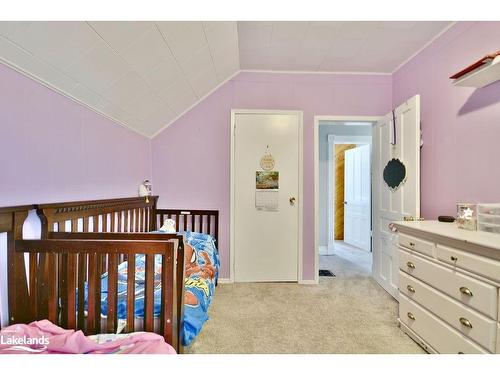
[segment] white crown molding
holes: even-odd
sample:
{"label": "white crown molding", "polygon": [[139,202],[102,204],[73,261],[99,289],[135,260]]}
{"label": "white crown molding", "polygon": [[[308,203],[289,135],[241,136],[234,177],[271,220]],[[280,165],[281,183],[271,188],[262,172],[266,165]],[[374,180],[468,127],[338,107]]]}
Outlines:
{"label": "white crown molding", "polygon": [[395,68],[390,74],[393,75],[404,66],[419,54],[433,43],[439,38],[443,35],[455,25],[459,22],[454,20],[451,24],[446,27],[420,48],[413,54]]}
{"label": "white crown molding", "polygon": [[27,71],[15,64],[8,60],[7,60],[0,56],[0,63],[29,78],[35,81],[45,87],[69,99],[78,104],[83,106],[88,109],[112,121],[128,130],[132,131],[137,134],[146,138],[149,138],[148,135],[142,133],[136,129],[129,126],[121,121],[116,119],[109,115],[89,105],[63,90],[51,84],[45,80],[32,73]]}
{"label": "white crown molding", "polygon": [[373,72],[351,71],[298,71],[276,70],[254,69],[241,69],[240,72],[257,73],[262,73],[285,74],[298,74],[296,75],[305,74],[332,75],[376,75],[389,76],[393,73],[387,72]]}
{"label": "white crown molding", "polygon": [[232,79],[242,71],[238,70],[237,71],[220,83],[210,91],[194,103],[184,111],[182,112],[177,116],[156,132],[151,136],[149,137],[152,139],[159,135],[164,130],[179,119],[205,99],[220,88],[222,86]]}

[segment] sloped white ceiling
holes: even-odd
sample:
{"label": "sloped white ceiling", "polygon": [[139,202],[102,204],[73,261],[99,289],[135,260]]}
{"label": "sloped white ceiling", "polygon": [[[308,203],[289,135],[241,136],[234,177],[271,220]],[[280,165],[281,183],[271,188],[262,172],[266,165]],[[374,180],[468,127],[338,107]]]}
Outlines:
{"label": "sloped white ceiling", "polygon": [[167,125],[240,69],[291,71],[337,71],[390,73],[449,25],[449,22],[183,22],[48,22],[0,22],[0,61],[7,64],[145,136],[151,137]]}
{"label": "sloped white ceiling", "polygon": [[241,69],[328,72],[364,72],[391,73],[402,63],[419,50],[443,30],[451,24],[450,22],[396,22],[340,21],[338,22],[238,22],[239,48]]}

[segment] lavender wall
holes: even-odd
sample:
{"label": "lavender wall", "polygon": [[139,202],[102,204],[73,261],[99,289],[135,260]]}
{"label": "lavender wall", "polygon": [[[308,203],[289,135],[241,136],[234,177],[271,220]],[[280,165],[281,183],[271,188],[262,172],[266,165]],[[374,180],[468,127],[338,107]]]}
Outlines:
{"label": "lavender wall", "polygon": [[135,196],[140,182],[151,175],[150,140],[128,130],[24,76],[4,65],[0,65],[0,206],[72,200]]}
{"label": "lavender wall", "polygon": [[459,22],[393,75],[394,107],[416,93],[421,95],[421,115],[424,144],[421,155],[421,169],[422,177],[421,198],[422,216],[428,219],[435,218],[440,214],[455,214],[457,202],[500,202],[500,169],[499,165],[500,149],[500,81],[481,89],[454,87],[448,77],[485,55],[498,50],[500,37],[500,22]]}
{"label": "lavender wall", "polygon": [[302,110],[304,114],[304,233],[303,278],[309,280],[314,278],[314,256],[313,243],[314,239],[313,154],[313,116],[318,115],[382,115],[390,111],[392,102],[392,82],[390,76],[384,75],[287,74],[263,73],[241,73],[221,87],[152,140],[153,179],[154,191],[160,195],[159,207],[220,209],[221,231],[219,247],[221,258],[221,277],[229,278],[229,263],[230,119],[231,109],[285,109]]}

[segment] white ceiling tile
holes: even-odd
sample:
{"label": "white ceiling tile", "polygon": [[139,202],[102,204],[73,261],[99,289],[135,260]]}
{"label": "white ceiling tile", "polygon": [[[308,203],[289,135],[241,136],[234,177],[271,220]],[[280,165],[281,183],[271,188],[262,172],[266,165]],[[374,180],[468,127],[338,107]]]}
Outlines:
{"label": "white ceiling tile", "polygon": [[193,54],[207,46],[207,42],[203,27],[203,23],[199,21],[183,22],[178,21],[176,22],[157,22],[158,26],[165,37],[171,50],[175,57],[181,64],[186,62],[192,58]]}
{"label": "white ceiling tile", "polygon": [[216,53],[231,48],[238,52],[238,40],[237,27],[236,22],[204,22],[205,33],[211,52]]}
{"label": "white ceiling tile", "polygon": [[169,61],[164,60],[160,60],[157,66],[148,71],[142,73],[142,75],[146,81],[149,85],[152,91],[157,93],[161,91],[166,87],[172,84],[175,80],[175,79],[183,74],[177,63],[173,60]]}
{"label": "white ceiling tile", "polygon": [[123,59],[112,51],[105,43],[101,41],[91,50],[84,56],[75,63],[64,70],[71,77],[97,92],[102,93],[114,83],[125,75],[130,72],[130,68]]}
{"label": "white ceiling tile", "polygon": [[36,22],[21,23],[11,35],[11,38],[18,44],[40,58],[61,69],[65,68],[79,59],[84,55],[101,40],[97,34],[84,22],[61,22],[40,21]]}
{"label": "white ceiling tile", "polygon": [[155,94],[149,92],[135,100],[133,103],[131,103],[129,108],[125,109],[130,112],[134,115],[139,119],[145,119],[153,113],[160,111],[163,109],[169,108],[167,104],[163,101]]}
{"label": "white ceiling tile", "polygon": [[89,23],[103,39],[115,49],[116,51],[121,52],[129,46],[144,33],[154,26],[154,22],[138,21],[93,21]]}
{"label": "white ceiling tile", "polygon": [[148,93],[150,89],[144,79],[134,72],[130,72],[115,82],[107,89],[103,92],[103,96],[112,102],[124,108],[126,108],[136,99]]}
{"label": "white ceiling tile", "polygon": [[189,81],[199,99],[203,97],[216,87],[218,82],[215,70],[212,67],[198,74],[189,78]]}
{"label": "white ceiling tile", "polygon": [[130,65],[134,69],[139,72],[147,72],[156,67],[163,60],[169,63],[175,61],[165,41],[156,26],[154,26],[139,37],[134,43],[124,50],[121,54]]}
{"label": "white ceiling tile", "polygon": [[183,64],[180,65],[185,74],[189,77],[189,76],[198,75],[200,72],[205,71],[211,67],[213,67],[213,62],[211,54],[207,45],[200,50],[196,53],[192,55],[191,59],[187,61]]}
{"label": "white ceiling tile", "polygon": [[176,114],[180,114],[183,112],[198,100],[189,82],[183,77],[178,77],[171,85],[163,89],[158,95],[167,102],[169,106]]}
{"label": "white ceiling tile", "polygon": [[219,83],[224,80],[239,70],[239,54],[237,48],[230,47],[225,50],[221,50],[213,54],[213,58],[215,69]]}

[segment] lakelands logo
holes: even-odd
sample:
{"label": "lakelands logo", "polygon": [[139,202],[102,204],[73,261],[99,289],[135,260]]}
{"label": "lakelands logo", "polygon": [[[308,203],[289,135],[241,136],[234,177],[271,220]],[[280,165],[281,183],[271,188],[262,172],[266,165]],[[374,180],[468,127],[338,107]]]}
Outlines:
{"label": "lakelands logo", "polygon": [[5,345],[9,346],[0,350],[19,351],[23,351],[37,353],[42,352],[46,350],[49,343],[49,338],[45,336],[37,337],[28,337],[24,335],[22,336],[5,333],[0,333],[0,345]]}

